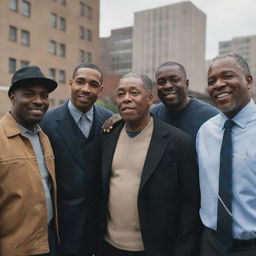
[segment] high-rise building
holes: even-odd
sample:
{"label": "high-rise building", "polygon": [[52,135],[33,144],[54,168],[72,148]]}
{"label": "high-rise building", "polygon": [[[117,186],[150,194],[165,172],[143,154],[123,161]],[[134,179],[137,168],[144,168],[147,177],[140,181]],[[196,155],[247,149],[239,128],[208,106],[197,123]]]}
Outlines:
{"label": "high-rise building", "polygon": [[131,71],[132,65],[132,35],[133,27],[126,27],[118,29],[111,30],[111,36],[106,38],[100,38],[100,57],[102,65],[104,72],[109,73],[114,73],[122,75]]}
{"label": "high-rise building", "polygon": [[[251,72],[254,77],[255,80],[256,78],[256,35],[251,35],[253,36],[246,36],[236,37],[231,40],[227,41],[223,41],[219,42],[219,54],[223,54],[231,52],[236,53],[242,56],[247,62],[250,68]],[[252,90],[254,94],[255,92],[255,88]]]}
{"label": "high-rise building", "polygon": [[139,12],[135,13],[133,36],[132,70],[145,73],[153,77],[156,69],[161,63],[168,61],[175,61],[181,63],[186,69],[188,77],[190,80],[190,90],[202,93],[204,93],[206,89],[205,66],[205,45],[206,23],[206,15],[191,2],[183,2]]}
{"label": "high-rise building", "polygon": [[[98,64],[99,34],[99,0],[1,0],[0,5],[0,94],[8,95],[5,87],[9,86],[11,78],[14,72],[21,67],[29,65],[38,65],[47,76],[56,80],[59,85],[56,91],[51,94],[50,102],[52,106],[63,102],[69,95],[69,90],[67,85],[75,66],[84,61],[92,61]],[[1,104],[0,116],[8,110],[9,106],[3,109]]]}

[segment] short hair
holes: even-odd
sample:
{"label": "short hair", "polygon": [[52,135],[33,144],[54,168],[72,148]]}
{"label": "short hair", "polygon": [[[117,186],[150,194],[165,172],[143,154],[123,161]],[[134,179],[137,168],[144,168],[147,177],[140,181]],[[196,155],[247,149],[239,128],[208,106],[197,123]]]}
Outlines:
{"label": "short hair", "polygon": [[148,75],[135,72],[132,72],[128,73],[124,75],[120,78],[120,81],[126,78],[133,77],[133,78],[137,78],[141,79],[142,82],[147,92],[152,93],[153,91],[154,84],[153,83],[151,79],[150,79]]}
{"label": "short hair", "polygon": [[178,66],[179,70],[182,72],[186,79],[187,75],[186,77],[186,72],[184,66],[181,64],[173,61],[169,61],[167,62],[162,63],[160,66],[158,66],[157,70],[156,68],[156,73],[158,72],[160,68],[164,67],[173,66]]}
{"label": "short hair", "polygon": [[82,63],[81,63],[77,66],[75,68],[72,75],[72,79],[74,79],[76,77],[77,73],[80,68],[88,68],[96,70],[100,73],[101,77],[101,84],[103,80],[103,74],[101,70],[98,66],[93,63],[89,62],[84,62]]}
{"label": "short hair", "polygon": [[209,67],[211,66],[213,62],[219,59],[222,59],[230,57],[234,59],[235,59],[235,60],[241,69],[243,74],[247,77],[249,75],[251,75],[250,69],[247,62],[245,60],[242,56],[236,53],[224,53],[226,54],[221,54],[214,58],[210,63]]}

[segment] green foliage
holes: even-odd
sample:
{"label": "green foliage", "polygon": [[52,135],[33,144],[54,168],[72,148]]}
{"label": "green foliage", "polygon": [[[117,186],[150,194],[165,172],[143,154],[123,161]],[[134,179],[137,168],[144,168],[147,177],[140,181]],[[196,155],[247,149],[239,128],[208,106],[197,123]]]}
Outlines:
{"label": "green foliage", "polygon": [[106,108],[113,112],[114,113],[118,113],[118,109],[115,103],[110,99],[107,98],[103,100],[97,100],[96,104]]}

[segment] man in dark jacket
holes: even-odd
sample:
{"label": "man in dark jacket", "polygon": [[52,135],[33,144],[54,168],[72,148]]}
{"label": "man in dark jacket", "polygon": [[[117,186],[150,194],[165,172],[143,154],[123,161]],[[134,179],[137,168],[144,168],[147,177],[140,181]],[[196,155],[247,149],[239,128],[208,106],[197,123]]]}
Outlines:
{"label": "man in dark jacket", "polygon": [[113,114],[111,112],[94,104],[103,88],[102,83],[102,72],[97,66],[91,63],[82,63],[75,68],[72,78],[69,83],[71,90],[71,98],[65,103],[49,111],[41,123],[41,126],[50,139],[54,151],[56,168],[56,176],[58,192],[59,225],[60,233],[60,255],[85,256],[93,255],[95,247],[96,225],[97,225],[99,209],[99,176],[97,172],[98,152],[98,138],[103,122]]}
{"label": "man in dark jacket", "polygon": [[104,215],[101,236],[102,240],[100,256],[121,256],[125,255],[136,256],[185,256],[198,255],[198,248],[200,237],[198,172],[193,144],[190,137],[180,130],[156,119],[151,116],[149,110],[153,100],[152,89],[152,82],[147,76],[135,73],[130,73],[122,77],[117,88],[117,104],[123,121],[118,123],[114,130],[110,133],[102,135],[102,156],[101,160],[102,166],[103,202],[104,202],[103,211]]}

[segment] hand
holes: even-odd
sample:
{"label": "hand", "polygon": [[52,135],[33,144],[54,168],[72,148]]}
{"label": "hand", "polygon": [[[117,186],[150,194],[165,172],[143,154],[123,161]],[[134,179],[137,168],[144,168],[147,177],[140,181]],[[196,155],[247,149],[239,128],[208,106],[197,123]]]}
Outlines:
{"label": "hand", "polygon": [[105,121],[102,127],[102,132],[105,133],[110,133],[117,123],[122,120],[121,116],[118,114],[116,114],[114,115]]}

